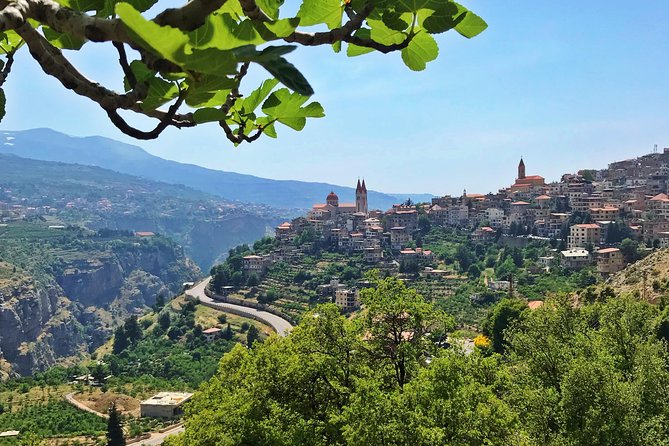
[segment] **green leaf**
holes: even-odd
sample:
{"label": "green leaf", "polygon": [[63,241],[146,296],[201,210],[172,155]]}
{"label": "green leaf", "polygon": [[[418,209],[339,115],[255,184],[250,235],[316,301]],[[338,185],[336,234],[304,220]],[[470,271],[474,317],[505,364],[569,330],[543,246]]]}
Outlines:
{"label": "green leaf", "polygon": [[[155,71],[149,69],[141,60],[135,60],[130,63],[130,69],[134,75],[138,83],[143,83],[148,81],[148,80],[156,75]],[[132,89],[129,83],[127,77],[124,77],[124,87],[126,92]]]}
{"label": "green leaf", "polygon": [[321,105],[317,102],[312,102],[305,106],[301,106],[308,100],[308,97],[296,93],[292,93],[287,89],[283,88],[272,93],[262,106],[262,110],[269,116],[275,118],[280,122],[296,130],[301,130],[305,127],[307,117],[317,118],[324,116],[324,111]]}
{"label": "green leaf", "polygon": [[11,51],[20,48],[24,43],[23,39],[13,30],[6,30],[0,34],[0,54],[6,54]]}
{"label": "green leaf", "polygon": [[277,134],[274,121],[263,128],[263,133],[268,136],[272,138],[277,138]]}
{"label": "green leaf", "polygon": [[199,124],[209,122],[218,122],[227,118],[224,112],[217,108],[203,108],[195,111],[193,117],[194,121]]}
{"label": "green leaf", "polygon": [[304,0],[301,5],[297,15],[301,20],[299,25],[308,26],[324,23],[331,29],[340,28],[344,9],[343,4],[341,0]]}
{"label": "green leaf", "polygon": [[[416,12],[420,10],[430,6],[435,0],[434,0],[400,0],[396,2],[396,6],[395,10],[400,13],[411,12]],[[436,0],[443,3],[448,0]]]}
{"label": "green leaf", "polygon": [[188,94],[185,101],[188,106],[195,107],[213,107],[223,105],[227,100],[227,95],[236,84],[236,81],[232,78],[225,76],[206,75],[201,77],[198,81],[193,81],[189,82]]}
{"label": "green leaf", "polygon": [[485,30],[488,26],[486,22],[480,17],[474,13],[465,9],[466,11],[464,18],[457,24],[455,28],[458,33],[467,38],[471,38],[476,36]]}
{"label": "green leaf", "polygon": [[275,79],[268,79],[263,82],[260,87],[255,90],[244,99],[241,106],[243,113],[250,113],[254,111],[267,97],[276,86],[279,82]]}
{"label": "green leaf", "polygon": [[288,36],[292,34],[300,23],[300,18],[287,18],[289,19],[284,19],[273,22],[268,22],[258,23],[257,26],[262,26],[266,28],[275,38],[283,38]]}
{"label": "green leaf", "polygon": [[152,78],[148,83],[149,86],[147,95],[142,104],[142,110],[153,110],[177,97],[179,92],[178,88],[175,84],[156,77]]}
{"label": "green leaf", "polygon": [[153,22],[145,19],[134,7],[127,3],[118,3],[115,8],[116,13],[129,31],[137,37],[144,46],[166,59],[176,64],[182,64],[185,59],[184,48],[189,42],[189,36],[180,30],[169,26],[160,26]]}
{"label": "green leaf", "polygon": [[464,19],[466,11],[459,8],[455,3],[447,2],[444,3],[438,2],[441,7],[434,9],[424,9],[418,12],[422,27],[429,33],[434,34],[445,32],[452,29],[460,23]]}
{"label": "green leaf", "polygon": [[85,40],[73,37],[68,34],[64,33],[60,33],[46,26],[43,26],[43,32],[46,39],[53,45],[57,48],[63,49],[78,50],[85,44]]}
{"label": "green leaf", "polygon": [[390,29],[397,31],[405,31],[410,25],[413,17],[412,13],[400,13],[395,11],[389,10],[385,10],[382,16],[382,20],[385,25]]}
{"label": "green leaf", "polygon": [[404,62],[411,70],[420,71],[426,68],[426,63],[435,59],[438,55],[438,47],[436,42],[433,37],[425,32],[420,32],[414,36],[407,47],[402,50],[401,55]]}
{"label": "green leaf", "polygon": [[367,19],[367,22],[371,28],[370,36],[372,40],[385,45],[390,45],[402,43],[406,38],[406,34],[403,32],[394,30],[389,28],[380,20]]}
{"label": "green leaf", "polygon": [[277,20],[279,16],[279,9],[284,4],[283,0],[256,0],[257,6],[268,16],[272,19]]}
{"label": "green leaf", "polygon": [[140,12],[144,12],[150,9],[153,5],[157,3],[158,0],[126,0],[126,3],[130,4],[132,6],[137,10]]}
{"label": "green leaf", "polygon": [[1,87],[0,90],[0,123],[4,117],[6,113],[6,99],[4,91]]}
{"label": "green leaf", "polygon": [[228,74],[235,74],[237,71],[237,66],[238,62],[235,58],[233,51],[222,51],[215,48],[210,48],[202,50],[193,50],[191,54],[184,58],[180,65],[184,68],[206,74],[211,74],[221,76]]}
{"label": "green leaf", "polygon": [[[353,57],[369,53],[375,51],[371,48],[363,47],[353,44],[348,44],[347,50],[347,54],[349,57]],[[358,37],[365,40],[371,40],[371,30],[366,28],[361,28],[354,33],[354,36]]]}
{"label": "green leaf", "polygon": [[282,57],[274,59],[257,61],[262,66],[271,74],[284,85],[297,93],[306,96],[311,96],[314,92],[307,80],[295,66]]}

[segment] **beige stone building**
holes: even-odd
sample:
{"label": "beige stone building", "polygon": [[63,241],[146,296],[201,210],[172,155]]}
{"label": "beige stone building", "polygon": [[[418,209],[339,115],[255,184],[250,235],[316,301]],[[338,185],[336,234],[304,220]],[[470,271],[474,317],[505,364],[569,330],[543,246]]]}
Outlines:
{"label": "beige stone building", "polygon": [[601,241],[601,227],[597,224],[592,223],[590,224],[579,224],[571,226],[570,230],[570,234],[568,237],[568,249],[583,247],[590,245],[597,247]]}
{"label": "beige stone building", "polygon": [[622,252],[617,248],[604,248],[606,249],[601,249],[596,252],[597,266],[598,272],[605,275],[612,274],[622,270],[625,266],[625,261]]}
{"label": "beige stone building", "polygon": [[354,290],[342,288],[338,288],[335,292],[335,304],[339,307],[344,311],[352,311],[356,310],[360,308],[359,293],[357,290]]}

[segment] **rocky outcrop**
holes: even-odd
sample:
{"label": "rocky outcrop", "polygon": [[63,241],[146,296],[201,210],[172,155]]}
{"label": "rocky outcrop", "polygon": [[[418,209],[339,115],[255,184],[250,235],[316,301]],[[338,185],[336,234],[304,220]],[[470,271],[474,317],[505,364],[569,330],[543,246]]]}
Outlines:
{"label": "rocky outcrop", "polygon": [[53,364],[60,358],[78,356],[86,350],[86,341],[82,325],[73,315],[71,311],[73,304],[62,296],[62,291],[56,283],[44,284],[35,282],[30,278],[22,278],[4,282],[0,288],[0,350],[4,361],[11,365],[11,371],[20,374],[28,374]]}
{"label": "rocky outcrop", "polygon": [[111,244],[106,251],[92,251],[71,261],[59,264],[52,277],[35,280],[28,275],[14,274],[0,282],[0,364],[5,372],[10,371],[15,374],[27,375],[62,361],[78,359],[107,340],[115,323],[119,323],[130,314],[154,304],[159,293],[168,298],[181,290],[183,282],[197,279],[201,273],[194,263],[185,257],[179,247],[167,239],[152,241],[134,241]]}

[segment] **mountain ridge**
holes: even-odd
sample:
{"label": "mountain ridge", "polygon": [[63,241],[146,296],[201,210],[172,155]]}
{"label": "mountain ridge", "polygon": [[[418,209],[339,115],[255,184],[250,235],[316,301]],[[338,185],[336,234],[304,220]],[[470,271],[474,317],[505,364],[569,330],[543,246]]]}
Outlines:
{"label": "mountain ridge", "polygon": [[[1,130],[0,153],[12,154],[26,158],[95,166],[156,181],[180,184],[230,200],[266,205],[286,209],[308,209],[315,203],[321,202],[331,190],[343,197],[354,197],[354,188],[326,183],[271,179],[233,172],[224,171],[168,160],[152,155],[140,147],[99,136],[73,137],[48,128],[39,128],[19,131]],[[385,209],[410,197],[415,201],[430,200],[431,194],[390,194],[369,190],[370,207]],[[94,148],[104,150],[90,150]]]}

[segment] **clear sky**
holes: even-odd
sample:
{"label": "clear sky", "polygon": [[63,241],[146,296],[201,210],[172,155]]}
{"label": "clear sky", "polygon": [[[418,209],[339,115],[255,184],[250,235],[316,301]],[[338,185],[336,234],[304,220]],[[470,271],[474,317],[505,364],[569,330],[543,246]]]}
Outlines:
{"label": "clear sky", "polygon": [[[548,180],[558,179],[561,173],[604,166],[611,161],[632,157],[669,146],[669,0],[624,1],[616,0],[545,1],[515,0],[470,0],[462,2],[487,20],[489,29],[470,41],[453,32],[439,36],[440,57],[421,73],[410,72],[402,63],[399,54],[366,56],[350,59],[327,48],[300,48],[288,57],[308,77],[326,111],[326,118],[310,121],[301,133],[278,125],[279,139],[264,138],[253,144],[233,148],[216,125],[165,132],[157,141],[135,142],[115,129],[98,106],[65,90],[57,82],[42,75],[36,63],[23,50],[5,87],[8,98],[7,115],[0,127],[15,130],[46,126],[76,136],[97,134],[140,145],[148,151],[162,157],[218,169],[281,179],[295,179],[353,185],[358,177],[365,177],[369,188],[387,192],[427,192],[435,194],[494,191],[513,182],[519,157],[524,156],[528,174],[541,174]],[[121,86],[114,52],[89,43],[90,49],[71,56],[85,74],[108,85]]]}

